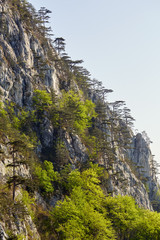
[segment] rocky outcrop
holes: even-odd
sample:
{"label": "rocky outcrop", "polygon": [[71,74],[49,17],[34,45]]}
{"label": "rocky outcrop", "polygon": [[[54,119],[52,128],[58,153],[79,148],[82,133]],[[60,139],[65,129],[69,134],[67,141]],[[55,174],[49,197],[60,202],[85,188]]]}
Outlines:
{"label": "rocky outcrop", "polygon": [[131,149],[129,153],[129,156],[132,162],[133,163],[139,178],[144,183],[149,195],[149,198],[151,202],[154,201],[159,201],[157,197],[158,189],[159,189],[158,182],[156,174],[156,168],[154,158],[154,156],[153,156],[149,146],[149,142],[147,142],[146,138],[145,140],[142,134],[138,133],[133,139],[133,141]]}
{"label": "rocky outcrop", "polygon": [[[5,4],[0,2],[0,14],[1,24],[4,25],[0,33],[0,86],[1,94],[3,95],[3,99],[8,99],[13,101],[20,106],[30,106],[31,98],[33,94],[33,90],[36,86],[47,89],[52,88],[58,93],[59,91],[59,84],[54,63],[49,61],[47,53],[50,50],[53,56],[55,53],[49,42],[42,47],[41,42],[36,38],[35,38],[31,32],[26,32],[25,24],[23,24],[18,13],[14,16],[9,9],[7,2]],[[41,73],[38,67],[40,64],[44,66],[41,69]]]}
{"label": "rocky outcrop", "polygon": [[145,185],[139,179],[136,175],[137,175],[135,169],[131,167],[131,163],[117,159],[114,163],[113,166],[113,170],[110,171],[110,176],[108,182],[108,191],[113,195],[111,196],[120,195],[128,195],[133,197],[136,201],[138,205],[147,209],[153,210]]}
{"label": "rocky outcrop", "polygon": [[[12,221],[11,220],[10,225],[8,230],[13,233],[13,236],[21,237],[21,239],[25,239],[26,240],[30,239],[35,240],[33,239],[39,240],[41,239],[35,225],[32,220],[30,216],[26,217],[24,218],[26,219],[20,220],[18,217],[14,222]],[[2,238],[3,240],[10,239],[5,232],[3,227],[2,236],[4,237]],[[1,227],[0,229],[1,231]]]}
{"label": "rocky outcrop", "polygon": [[113,168],[110,172],[110,176],[108,182],[108,191],[112,193],[112,195],[119,195],[117,194],[126,195],[131,195],[136,201],[140,206],[153,210],[153,208],[157,211],[157,204],[159,205],[160,200],[158,195],[159,187],[156,174],[155,173],[155,169],[153,156],[150,149],[149,144],[139,132],[137,135],[133,136],[133,140],[131,145],[127,152],[122,149],[117,151],[117,158],[113,164]]}
{"label": "rocky outcrop", "polygon": [[150,149],[149,146],[145,140],[142,136],[142,134],[138,133],[133,139],[132,147],[130,151],[130,157],[132,161],[135,165],[139,174],[144,176],[145,178],[150,179],[152,176],[155,180],[155,174],[152,173],[151,164],[152,166],[153,157]]}
{"label": "rocky outcrop", "polygon": [[70,135],[66,132],[65,131],[64,137],[64,141],[69,153],[71,160],[72,164],[74,165],[78,162],[83,163],[84,161],[85,163],[88,158],[87,154],[86,153],[86,148],[84,144],[83,145],[78,135]]}
{"label": "rocky outcrop", "polygon": [[0,224],[0,240],[4,240],[8,239],[8,236],[5,232],[3,227],[1,223]]}

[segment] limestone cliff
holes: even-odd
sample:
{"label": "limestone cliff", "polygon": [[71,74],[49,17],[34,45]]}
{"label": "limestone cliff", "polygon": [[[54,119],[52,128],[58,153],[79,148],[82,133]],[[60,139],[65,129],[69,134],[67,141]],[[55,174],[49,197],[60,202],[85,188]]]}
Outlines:
{"label": "limestone cliff", "polygon": [[[54,90],[58,97],[61,98],[61,90],[67,90],[74,86],[79,92],[79,87],[74,78],[70,82],[65,75],[65,66],[57,67],[57,63],[60,58],[49,40],[45,36],[41,36],[38,31],[28,27],[26,22],[22,17],[17,9],[14,8],[14,1],[5,1],[0,1],[0,23],[1,27],[0,32],[0,85],[1,101],[4,102],[7,100],[16,103],[17,109],[20,107],[32,108],[32,99],[35,89],[46,90],[49,94]],[[132,138],[132,142],[127,150],[123,147],[117,147],[114,153],[114,160],[112,164],[112,168],[108,168],[108,157],[105,156],[98,159],[98,163],[107,169],[109,176],[105,183],[103,184],[103,188],[106,194],[111,193],[113,196],[118,194],[125,195],[130,195],[134,197],[138,204],[151,210],[153,209],[153,201],[157,200],[158,185],[156,176],[153,172],[153,158],[149,146],[140,133],[135,136],[130,132],[130,138]],[[63,141],[69,155],[68,160],[74,169],[78,166],[87,162],[89,155],[85,143],[78,134],[68,133],[65,128],[59,130],[62,142]],[[52,160],[54,153],[53,143],[57,137],[54,125],[48,117],[46,112],[46,114],[37,128],[38,146],[36,150],[42,160]],[[12,223],[12,228],[15,233],[22,234],[28,237],[29,233],[26,226],[29,225],[33,238],[28,239],[39,239],[38,233],[30,217],[21,222]],[[0,162],[0,181],[5,182],[10,173],[6,167],[11,160],[7,143],[5,146],[4,141],[0,146],[2,154]],[[29,174],[28,170],[24,166],[20,170],[20,175]],[[0,224],[1,235],[5,235],[0,239],[6,239],[6,235],[3,228]],[[92,94],[92,91],[87,93],[88,96]],[[56,199],[57,196],[53,196],[53,200]],[[55,165],[60,163],[54,162]],[[54,204],[56,200],[51,202]],[[107,109],[110,107],[107,104]],[[110,137],[110,142],[113,140]]]}

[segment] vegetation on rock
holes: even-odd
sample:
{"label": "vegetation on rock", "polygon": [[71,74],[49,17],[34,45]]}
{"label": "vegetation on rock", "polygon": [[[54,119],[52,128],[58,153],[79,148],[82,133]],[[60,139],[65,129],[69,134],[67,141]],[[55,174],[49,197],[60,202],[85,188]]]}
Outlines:
{"label": "vegetation on rock", "polygon": [[[21,84],[27,86],[27,76],[32,81],[27,104],[22,98],[21,104],[16,103],[12,93],[7,100],[3,94],[0,104],[0,162],[6,171],[0,183],[0,220],[5,223],[6,229],[15,224],[18,230],[21,221],[27,222],[27,217],[31,216],[42,239],[55,240],[68,239],[99,240],[112,239],[127,240],[160,239],[160,213],[150,211],[139,207],[131,196],[115,196],[114,191],[108,187],[109,181],[113,181],[116,186],[120,181],[125,189],[125,180],[121,174],[120,170],[115,168],[115,164],[118,160],[121,165],[126,164],[124,168],[129,169],[132,175],[136,175],[134,181],[141,182],[143,174],[136,174],[136,170],[132,170],[133,166],[128,159],[128,149],[133,148],[131,144],[133,135],[132,128],[134,119],[123,101],[107,102],[107,94],[113,90],[104,88],[101,82],[90,77],[90,73],[80,65],[84,61],[80,60],[73,61],[65,52],[65,39],[58,37],[53,42],[50,38],[51,29],[47,27],[50,11],[43,7],[37,12],[31,4],[24,0],[5,0],[2,4],[7,2],[11,10],[11,16],[16,23],[17,29],[19,24],[22,28],[18,36],[19,42],[22,37],[22,32],[29,33],[32,37],[31,42],[35,38],[40,46],[40,54],[33,49],[30,50],[33,58],[33,66],[29,70],[24,59],[18,54],[16,62],[6,54],[0,66],[4,64],[12,71],[15,78],[14,83],[19,81],[19,75],[23,73],[23,80]],[[7,27],[9,22],[6,11],[0,14],[2,27],[0,31],[8,45],[12,45],[13,40]],[[59,83],[59,95],[57,96],[53,88],[45,84],[47,74],[54,69],[56,72]],[[10,239],[25,239],[24,234],[13,234],[9,231]],[[153,184],[156,171],[153,159],[150,166],[152,174],[151,179]],[[143,182],[150,195],[147,179],[143,178]],[[28,225],[28,239],[32,239],[31,229]],[[155,199],[159,200],[159,190]],[[25,90],[22,95],[24,99]]]}

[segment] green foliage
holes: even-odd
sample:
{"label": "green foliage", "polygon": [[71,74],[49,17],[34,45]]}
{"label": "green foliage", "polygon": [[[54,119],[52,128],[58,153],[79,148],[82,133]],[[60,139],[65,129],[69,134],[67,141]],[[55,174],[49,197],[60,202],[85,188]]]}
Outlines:
{"label": "green foliage", "polygon": [[135,204],[135,203],[134,199],[128,196],[123,196],[125,197],[119,196],[115,197],[107,197],[105,201],[105,205],[107,212],[107,216],[109,213],[109,218],[111,219],[116,230],[121,238],[119,239],[123,239],[125,236],[128,240],[133,229],[135,229],[137,224],[136,218],[138,217],[138,208]]}
{"label": "green foliage", "polygon": [[41,239],[49,240],[53,240],[57,239],[57,237],[53,227],[49,212],[45,209],[45,210],[39,205],[37,205],[36,211],[36,215],[34,221],[39,234],[40,234]]}
{"label": "green foliage", "polygon": [[59,201],[56,206],[51,213],[53,218],[54,224],[56,230],[60,235],[60,239],[98,239],[115,239],[114,231],[110,219],[104,217],[104,210],[102,204],[104,197],[102,190],[99,185],[100,182],[99,177],[102,173],[102,169],[96,165],[92,165],[90,169],[84,170],[81,174],[79,171],[75,170],[69,173],[66,185],[70,193],[69,197],[66,196],[63,202]]}
{"label": "green foliage", "polygon": [[65,145],[63,141],[59,139],[58,138],[55,149],[56,157],[55,162],[56,162],[58,167],[61,168],[65,166],[67,164],[68,164],[70,158],[68,150]]}
{"label": "green foliage", "polygon": [[133,235],[132,239],[139,240],[137,239],[143,240],[147,239],[148,240],[159,240],[160,238],[160,213],[154,212],[148,211],[150,210],[139,209],[139,215],[137,219],[138,224],[137,225],[136,231],[133,234]]}
{"label": "green foliage", "polygon": [[[20,132],[21,126],[21,121],[16,115],[14,110],[15,106],[16,105],[11,102],[7,102],[5,105],[5,109],[1,103],[0,106],[0,133],[2,136],[7,135],[8,138],[7,143],[9,147],[8,151],[12,158],[12,162],[11,162],[6,166],[12,168],[12,175],[9,176],[7,182],[9,188],[12,187],[13,199],[14,200],[15,199],[15,195],[16,189],[18,185],[25,185],[28,180],[25,177],[18,174],[17,175],[18,171],[22,165],[31,166],[31,164],[30,160],[32,152],[34,147],[32,139],[21,131]],[[4,139],[4,144],[5,142],[5,137]]]}
{"label": "green foliage", "polygon": [[72,192],[70,196],[70,198],[66,198],[63,202],[59,202],[58,204],[53,211],[53,218],[57,221],[55,222],[56,226],[56,230],[60,233],[60,239],[96,239],[98,240],[103,239],[101,240],[108,239],[115,239],[114,236],[114,232],[111,226],[111,224],[110,220],[104,218],[103,214],[95,210],[93,206],[87,201],[85,192],[83,191],[81,187],[75,187]]}
{"label": "green foliage", "polygon": [[24,25],[26,25],[27,30],[33,30],[37,32],[38,30],[37,24],[40,28],[41,21],[38,18],[36,11],[32,5],[31,3],[30,3],[26,0],[10,0],[8,3],[10,4],[10,8],[11,8],[13,12],[17,14],[17,10],[20,15],[21,19],[24,23]]}
{"label": "green foliage", "polygon": [[31,198],[29,194],[27,191],[23,190],[20,192],[22,192],[22,196],[20,200],[21,200],[24,206],[27,207],[27,210],[29,214],[32,218],[33,220],[34,218],[34,212],[33,208],[35,205],[35,200],[32,196]]}
{"label": "green foliage", "polygon": [[59,176],[58,172],[55,172],[53,168],[53,164],[52,163],[48,161],[44,161],[43,166],[42,164],[43,168],[40,165],[36,167],[35,172],[35,173],[39,180],[39,184],[41,189],[46,193],[53,193],[54,189],[53,184],[54,181],[58,181]]}
{"label": "green foliage", "polygon": [[[26,185],[30,180],[25,178],[17,174],[17,170],[23,165],[30,165],[31,153],[34,146],[33,143],[35,143],[35,136],[33,136],[33,132],[32,128],[36,122],[35,117],[35,111],[27,111],[24,109],[20,109],[16,116],[14,109],[16,105],[8,102],[5,109],[1,103],[0,106],[0,133],[3,137],[4,132],[9,138],[10,150],[10,155],[11,153],[13,162],[9,164],[8,167],[12,168],[13,175],[9,177],[8,182],[8,186],[13,187],[13,200],[15,197],[15,190],[18,185]],[[54,189],[52,183],[52,182],[56,180],[56,174],[53,169],[53,165],[49,162],[44,161],[44,165],[42,170],[40,167],[39,172],[37,169],[37,174],[40,180],[40,186],[43,191],[47,193],[51,193]],[[52,103],[51,99],[47,94],[37,90],[37,99],[35,100],[35,104],[39,110],[37,111],[42,111],[43,107],[48,105]],[[30,137],[24,134],[24,132],[30,135]]]}
{"label": "green foliage", "polygon": [[10,221],[15,221],[15,218],[24,219],[24,217],[28,215],[28,214],[24,205],[21,200],[17,199],[16,203],[15,201],[14,203],[12,199],[12,194],[10,190],[8,189],[6,185],[1,185],[0,183],[0,217],[0,221],[5,222],[3,223],[7,222],[6,223]]}
{"label": "green foliage", "polygon": [[131,197],[127,196],[121,197],[123,196],[119,196],[115,197],[107,197],[105,201],[105,206],[107,211],[107,215],[111,220],[116,231],[118,233],[119,239],[142,240],[148,239],[151,240],[158,240],[160,235],[160,214],[156,212],[151,212],[151,211],[139,208],[135,203],[134,199]]}
{"label": "green foliage", "polygon": [[[37,121],[41,121],[44,116],[44,112],[48,110],[48,116],[52,121],[54,127],[64,127],[70,132],[75,132],[79,134],[84,134],[85,130],[90,127],[92,123],[92,119],[97,116],[96,115],[95,110],[94,111],[95,105],[89,100],[82,100],[80,96],[72,90],[68,92],[63,92],[62,98],[57,100],[55,96],[55,95],[47,93],[46,91],[42,90],[36,90],[35,89],[33,99],[32,97],[33,102],[33,106],[35,110],[35,112],[37,116]],[[21,118],[22,118],[23,121],[23,115]]]}
{"label": "green foliage", "polygon": [[132,197],[126,196],[106,197],[103,192],[100,186],[100,180],[103,176],[104,170],[95,164],[91,164],[90,168],[80,172],[78,170],[70,171],[68,170],[66,176],[63,172],[61,176],[61,182],[64,182],[65,188],[68,189],[68,196],[65,196],[64,201],[59,201],[55,207],[51,212],[51,219],[53,223],[53,226],[59,237],[56,239],[108,239],[131,240],[159,240],[160,232],[160,214],[155,212],[139,208]]}
{"label": "green foliage", "polygon": [[[17,110],[18,107],[13,103],[11,102],[5,102],[5,104],[0,103],[0,131],[3,132],[8,135],[8,137],[12,139],[13,140],[17,140],[17,138],[23,139],[23,140],[28,146],[32,144],[36,144],[36,137],[32,128],[34,123],[36,122],[35,112],[33,111],[27,111],[24,109],[20,109],[16,115],[15,109]],[[29,143],[32,142],[31,144]]]}
{"label": "green foliage", "polygon": [[[78,82],[79,86],[88,95],[89,84],[94,85],[92,91],[98,95],[101,100],[96,102],[96,112],[95,106],[92,101],[83,99],[84,93],[76,93],[71,90],[67,92],[62,92],[62,97],[56,101],[52,95],[43,90],[35,90],[33,98],[33,111],[28,111],[25,109],[17,110],[16,105],[11,102],[6,104],[5,109],[0,102],[0,136],[7,135],[9,138],[9,143],[14,161],[9,166],[16,168],[24,164],[28,165],[29,153],[32,148],[35,137],[33,131],[34,127],[40,125],[42,118],[47,116],[52,122],[53,126],[58,129],[59,139],[55,148],[56,156],[60,167],[63,167],[69,160],[69,155],[60,136],[62,128],[71,133],[75,133],[81,135],[87,144],[90,160],[97,161],[103,157],[108,160],[114,160],[115,146],[119,146],[127,149],[130,144],[130,133],[126,125],[130,125],[132,119],[127,108],[123,115],[126,124],[120,124],[121,119],[118,113],[118,108],[110,112],[109,121],[106,115],[105,93],[106,89],[101,88],[100,82],[92,82],[87,71],[81,67],[77,67],[75,62],[71,61],[68,56],[64,56],[55,62],[59,64],[59,73],[64,71],[67,84],[73,80]],[[51,217],[44,213],[39,213],[39,218],[44,217],[43,235],[43,239],[51,239],[49,232],[53,232],[53,239],[102,240],[108,239],[131,240],[156,240],[160,239],[160,214],[141,209],[137,206],[132,198],[128,196],[106,197],[101,188],[101,179],[107,179],[108,174],[104,175],[104,170],[97,165],[91,164],[90,168],[86,169],[81,172],[77,170],[71,171],[71,167],[67,167],[61,171],[61,176],[54,171],[52,162],[45,161],[42,165],[36,166],[35,172],[40,188],[44,194],[53,194],[55,181],[60,188],[59,191],[67,193],[63,201],[59,201],[56,206],[51,212]],[[38,15],[30,3],[24,0],[11,0],[7,2],[12,6],[15,17],[18,11],[23,21],[29,26],[25,29],[29,29],[35,30],[37,25],[40,29],[35,33],[43,40],[51,29],[44,27],[49,18],[46,14],[51,12],[45,8],[41,8]],[[14,203],[11,199],[11,193],[7,189],[7,196],[5,191],[0,189],[0,203],[1,221],[5,217],[6,219],[23,216],[29,213],[34,219],[34,214],[33,207],[35,203],[33,198],[30,197],[27,191],[22,191],[22,199]],[[37,63],[36,65],[40,78],[44,77],[47,61],[38,56],[34,56]],[[59,53],[64,49],[64,43],[63,39],[58,39],[63,41],[56,46]],[[93,124],[91,136],[84,137],[86,131]],[[9,180],[16,180],[15,184],[22,180],[19,176],[14,175]],[[13,69],[15,66],[15,62],[7,57],[5,58]],[[106,133],[110,127],[110,132],[109,141]],[[26,63],[19,59],[22,67]],[[106,118],[108,120],[108,129],[106,126]],[[20,240],[24,236],[16,236]],[[22,158],[16,158],[19,153]],[[28,209],[27,213],[24,205]],[[8,31],[6,27],[6,36]],[[108,165],[113,163],[109,161]],[[96,83],[98,86],[96,90]]]}
{"label": "green foliage", "polygon": [[69,129],[69,130],[78,132],[79,134],[83,134],[86,129],[91,126],[91,121],[93,117],[96,117],[96,114],[94,108],[95,108],[94,103],[93,104],[90,100],[82,101],[79,95],[74,92],[75,91],[70,90],[69,92],[63,92],[63,96],[61,100],[60,101],[59,106],[61,113],[61,121],[64,126]]}
{"label": "green foliage", "polygon": [[1,101],[0,104],[0,117],[6,117],[7,116],[7,112],[6,111],[3,107],[3,105]]}
{"label": "green foliage", "polygon": [[34,132],[34,127],[37,122],[36,113],[35,115],[35,110],[32,110],[28,111],[24,108],[22,108],[18,113],[19,124],[19,128],[18,129],[20,132],[25,134],[29,136],[30,142],[32,142],[33,145],[37,145],[37,138],[35,130]]}
{"label": "green foliage", "polygon": [[9,128],[11,124],[10,123],[7,111],[5,110],[3,105],[0,101],[0,133],[1,135],[4,131],[5,132],[7,133]]}
{"label": "green foliage", "polygon": [[51,95],[44,90],[35,90],[34,93],[34,95],[32,99],[33,101],[33,105],[35,108],[37,110],[41,112],[42,112],[48,109],[48,107],[52,104]]}
{"label": "green foliage", "polygon": [[12,102],[6,102],[6,111],[9,118],[11,124],[13,128],[18,129],[19,129],[20,124],[20,120],[19,119],[16,115],[15,113],[15,109],[16,105]]}
{"label": "green foliage", "polygon": [[18,234],[17,239],[18,240],[25,240],[26,239],[24,235],[22,234]]}
{"label": "green foliage", "polygon": [[29,161],[30,149],[33,147],[31,143],[30,143],[25,135],[23,135],[21,136],[18,132],[16,135],[12,136],[10,136],[10,140],[9,145],[10,143],[10,149],[9,153],[11,154],[12,158],[12,162],[7,165],[7,167],[11,167],[12,169],[12,176],[9,176],[7,183],[8,183],[8,187],[11,187],[12,185],[13,193],[13,200],[15,199],[15,195],[16,187],[19,185],[24,185],[26,181],[26,179],[25,177],[18,174],[17,173],[16,169],[21,167],[23,165],[29,165]]}
{"label": "green foliage", "polygon": [[9,238],[6,239],[10,240],[26,240],[26,237],[22,234],[17,234],[19,235],[11,234],[13,233],[9,230],[8,232],[7,230],[7,233],[9,237]]}
{"label": "green foliage", "polygon": [[28,111],[25,109],[21,109],[21,110],[18,115],[19,121],[20,121],[20,125],[19,128],[23,130],[21,131],[25,131],[25,128],[24,130],[25,126],[27,128],[28,125],[32,123],[36,122],[35,112],[34,110],[32,111]]}

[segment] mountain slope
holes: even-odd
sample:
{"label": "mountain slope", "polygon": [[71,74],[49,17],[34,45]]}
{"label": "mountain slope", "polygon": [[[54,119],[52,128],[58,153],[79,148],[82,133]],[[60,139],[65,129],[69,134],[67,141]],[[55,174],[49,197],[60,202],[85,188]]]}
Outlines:
{"label": "mountain slope", "polygon": [[[4,215],[1,220],[6,228],[10,225],[12,232],[23,235],[31,239],[40,239],[37,228],[30,215],[33,211],[37,212],[38,218],[43,219],[46,224],[48,213],[43,212],[51,205],[55,206],[56,202],[64,199],[67,194],[71,194],[75,197],[74,193],[70,193],[68,189],[71,186],[61,184],[59,178],[63,181],[69,181],[66,175],[71,173],[67,168],[76,169],[83,172],[91,163],[97,164],[103,168],[106,175],[102,177],[101,186],[106,196],[127,195],[132,196],[140,206],[150,210],[158,209],[157,201],[159,201],[157,180],[154,168],[153,157],[148,144],[141,134],[133,135],[130,125],[131,116],[126,114],[126,108],[121,115],[123,103],[118,102],[110,104],[105,101],[105,94],[112,91],[104,88],[100,82],[91,79],[87,70],[80,66],[81,61],[73,61],[64,53],[64,38],[56,38],[53,47],[52,40],[48,37],[49,33],[48,29],[45,25],[46,10],[42,9],[37,15],[32,5],[25,1],[14,0],[0,2],[0,21],[1,25],[0,36],[0,79],[1,101],[1,124],[0,128],[1,136],[1,146],[0,179],[2,187],[10,180],[11,190],[15,183],[15,196],[11,202],[13,219],[7,220],[8,214]],[[20,217],[14,208],[20,194],[24,206],[26,203],[26,199],[32,203],[34,197],[39,210],[31,209],[29,215],[23,216],[24,220],[20,222]],[[51,171],[52,165],[44,161],[53,162],[55,172]],[[42,162],[42,169],[38,164]],[[21,176],[21,181],[16,180]],[[31,185],[34,181],[36,186]],[[111,232],[112,238],[115,233]],[[27,195],[28,191],[32,196]],[[25,212],[24,208],[20,211]]]}

